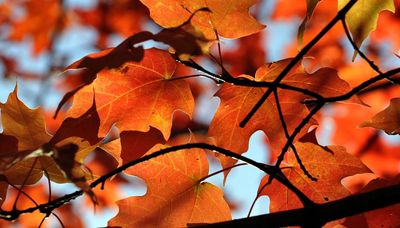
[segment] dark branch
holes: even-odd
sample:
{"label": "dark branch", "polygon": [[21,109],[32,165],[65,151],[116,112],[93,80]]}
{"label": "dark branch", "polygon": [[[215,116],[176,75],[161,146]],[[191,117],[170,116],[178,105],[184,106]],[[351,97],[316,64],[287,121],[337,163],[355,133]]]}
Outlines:
{"label": "dark branch", "polygon": [[[279,117],[281,122],[282,128],[283,128],[286,139],[289,140],[290,136],[289,134],[287,125],[285,120],[284,117],[280,102],[277,90],[274,90],[275,104],[276,102]],[[313,181],[317,181],[317,178],[313,177],[308,171],[304,165],[300,157],[297,152],[295,145],[292,143],[289,145],[292,150],[301,169],[306,176]]]}
{"label": "dark branch", "polygon": [[195,227],[280,227],[291,226],[314,227],[321,227],[328,222],[358,214],[400,203],[400,184],[399,184],[388,187],[382,188],[365,193],[349,196],[345,198],[318,205],[313,208],[304,208],[285,211],[235,220],[212,224],[203,224]]}
{"label": "dark branch", "polygon": [[341,22],[348,40],[350,40],[349,41],[354,49],[360,56],[362,58],[368,63],[371,68],[379,74],[381,74],[383,73],[376,64],[365,55],[359,48],[355,43],[352,38],[349,30],[346,24],[345,19],[342,19]]}
{"label": "dark branch", "polygon": [[310,112],[300,123],[294,130],[293,132],[288,139],[286,143],[282,149],[280,154],[278,157],[277,162],[274,166],[279,167],[284,158],[285,153],[293,142],[296,137],[301,131],[305,126],[308,122],[309,123],[313,116],[324,106],[324,102],[320,102],[322,103],[318,103]]}
{"label": "dark branch", "polygon": [[[304,205],[314,205],[314,203],[303,193],[300,190],[287,180],[280,170],[268,165],[263,164],[228,150],[212,145],[204,143],[188,143],[190,144],[185,144],[162,149],[151,154],[142,157],[136,160],[131,161],[121,166],[102,176],[90,184],[90,188],[93,188],[101,184],[102,184],[110,178],[137,164],[150,160],[162,155],[173,152],[186,149],[198,148],[205,149],[220,153],[247,163],[263,171],[273,177],[284,185],[295,194]],[[15,220],[22,214],[27,213],[31,213],[37,210],[44,214],[48,215],[55,209],[65,204],[85,193],[81,190],[64,196],[44,204],[41,204],[37,206],[21,210],[14,209],[10,211],[0,211],[0,218],[7,220]]]}
{"label": "dark branch", "polygon": [[[313,97],[319,100],[324,100],[323,96],[310,90],[293,86],[283,83],[276,84],[272,82],[260,81],[253,81],[248,79],[242,78],[236,78],[232,76],[221,66],[223,71],[221,75],[214,73],[208,70],[201,66],[193,60],[188,61],[184,61],[174,56],[175,60],[186,66],[194,69],[208,75],[207,78],[213,80],[218,84],[226,82],[231,83],[238,86],[253,87],[263,87],[267,88],[274,87],[297,92],[301,93],[305,95]],[[206,75],[198,74],[198,76],[204,76]],[[183,77],[179,77],[178,79],[183,79]]]}
{"label": "dark branch", "polygon": [[273,83],[263,95],[256,104],[241,122],[239,127],[244,127],[247,123],[266,100],[277,86],[282,80],[298,62],[302,60],[305,55],[321,38],[325,36],[325,35],[338,21],[342,19],[351,8],[358,0],[352,0],[347,3],[329,23],[318,33],[316,37],[310,41],[282,71],[273,82]]}
{"label": "dark branch", "polygon": [[[368,80],[363,82],[357,86],[355,87],[347,93],[342,95],[332,97],[324,98],[322,101],[324,102],[325,103],[330,102],[334,102],[343,101],[349,99],[353,96],[363,91],[370,86],[379,81],[394,76],[399,73],[400,73],[400,68],[396,68],[391,70],[390,70],[382,74],[380,74]],[[308,104],[315,103],[320,103],[321,101],[321,100],[312,100],[304,101],[304,103]]]}

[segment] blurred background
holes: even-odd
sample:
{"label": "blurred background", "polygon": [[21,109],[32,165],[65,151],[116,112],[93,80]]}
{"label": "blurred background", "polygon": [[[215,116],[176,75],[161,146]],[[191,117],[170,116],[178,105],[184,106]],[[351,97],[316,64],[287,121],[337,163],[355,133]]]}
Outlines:
{"label": "blurred background", "polygon": [[[74,72],[63,72],[67,66],[88,54],[117,45],[130,35],[143,31],[157,32],[162,28],[151,21],[148,10],[137,0],[0,0],[0,102],[5,103],[9,94],[18,83],[19,98],[31,108],[40,107],[44,112],[47,130],[52,134],[58,128],[68,107],[62,109],[57,119],[53,119],[54,112],[63,95],[81,83],[79,76]],[[361,98],[372,108],[341,104],[326,106],[316,117],[320,125],[318,129],[318,140],[322,145],[335,144],[346,146],[347,151],[358,156],[378,175],[384,177],[393,177],[400,173],[400,154],[395,152],[400,148],[399,136],[391,136],[368,128],[358,129],[359,124],[387,106],[391,98],[400,96],[400,90],[385,82],[380,87],[364,93]],[[221,48],[224,65],[232,75],[244,74],[251,75],[263,64],[295,56],[298,51],[297,30],[306,14],[305,1],[273,0],[260,0],[250,10],[251,14],[268,27],[260,33],[235,40],[221,38]],[[122,174],[111,183],[105,185],[105,190],[95,189],[102,204],[94,211],[90,201],[83,196],[56,211],[63,223],[86,227],[107,227],[107,221],[117,213],[117,207],[113,202],[118,199],[133,195],[143,195],[146,191],[145,183],[138,178]],[[338,70],[339,76],[354,86],[377,74],[358,56],[352,63],[353,51],[339,22],[308,54],[303,64],[307,71],[312,72],[322,67],[332,67]],[[384,71],[400,66],[400,41],[399,36],[400,26],[399,1],[395,0],[397,13],[384,12],[379,16],[378,27],[362,45],[362,50]],[[246,217],[256,196],[258,186],[264,174],[249,166],[240,166],[232,170],[224,186],[222,174],[215,175],[207,180],[223,188],[234,218]],[[195,133],[204,134],[219,104],[219,99],[212,96],[219,88],[214,82],[203,78],[197,78],[191,81],[191,87],[197,103],[194,119],[189,121],[185,116],[177,114],[174,121],[173,135],[187,133],[189,128]],[[319,4],[304,33],[304,44],[314,37],[337,13],[337,1],[325,0]],[[271,161],[267,140],[263,132],[259,131],[251,137],[249,150],[244,155],[266,164]],[[103,164],[110,157],[102,151],[98,151],[84,163],[94,172],[103,173],[110,169]],[[49,191],[48,182],[44,178],[37,185],[24,187],[25,191],[39,202],[46,202]],[[23,215],[13,227],[29,227],[33,224],[39,224],[43,216],[39,214]],[[59,184],[51,183],[52,198],[76,191],[74,184]],[[261,197],[254,206],[251,215],[269,213],[267,197]],[[214,72],[219,72],[220,68],[208,58],[202,56],[197,60],[206,68]],[[12,205],[16,192],[10,189],[3,209]],[[60,225],[53,215],[43,224],[48,227],[59,227]],[[217,161],[210,157],[211,173],[222,169]],[[19,204],[24,207],[33,205],[28,198],[21,198]],[[166,48],[156,42],[145,42],[145,48],[153,47]],[[191,69],[183,69],[188,75],[192,73]],[[217,50],[214,46],[212,50],[217,56]]]}

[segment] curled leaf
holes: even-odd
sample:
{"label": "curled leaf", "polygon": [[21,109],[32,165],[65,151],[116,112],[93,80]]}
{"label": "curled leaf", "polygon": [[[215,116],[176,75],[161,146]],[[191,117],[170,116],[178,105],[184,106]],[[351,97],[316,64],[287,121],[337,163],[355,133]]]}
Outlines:
{"label": "curled leaf", "polygon": [[391,135],[400,134],[400,98],[395,98],[391,99],[390,104],[387,108],[378,113],[369,120],[364,122],[363,123],[358,126],[360,127],[372,127],[377,129],[384,130],[386,133]]}

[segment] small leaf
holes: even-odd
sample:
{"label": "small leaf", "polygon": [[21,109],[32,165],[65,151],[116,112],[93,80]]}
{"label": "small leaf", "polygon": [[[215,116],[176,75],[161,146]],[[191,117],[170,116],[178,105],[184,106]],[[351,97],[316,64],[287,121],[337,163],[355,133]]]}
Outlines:
{"label": "small leaf", "polygon": [[359,125],[359,127],[372,127],[377,129],[384,130],[386,133],[391,135],[400,134],[400,98],[395,98],[391,99],[390,104],[387,108],[378,113],[374,116],[370,120],[366,121]]}
{"label": "small leaf", "polygon": [[3,134],[13,136],[18,140],[18,151],[31,150],[35,150],[50,140],[51,136],[46,132],[43,111],[39,108],[35,109],[31,109],[26,106],[23,102],[21,102],[17,96],[17,85],[14,90],[9,96],[5,104],[0,103],[2,124],[3,128]]}
{"label": "small leaf", "polygon": [[307,11],[306,16],[299,27],[297,37],[298,42],[298,46],[301,47],[303,42],[303,38],[305,29],[308,22],[310,20],[317,5],[321,0],[306,0],[307,6]]}
{"label": "small leaf", "polygon": [[[349,27],[350,32],[352,33],[353,39],[356,45],[360,47],[363,41],[367,38],[371,31],[375,30],[378,18],[379,13],[384,10],[390,11],[394,13],[395,9],[393,0],[358,0],[355,4],[349,11],[346,15],[346,21]],[[338,0],[338,10],[342,9],[350,0]],[[354,52],[353,60],[356,56],[356,52]]]}

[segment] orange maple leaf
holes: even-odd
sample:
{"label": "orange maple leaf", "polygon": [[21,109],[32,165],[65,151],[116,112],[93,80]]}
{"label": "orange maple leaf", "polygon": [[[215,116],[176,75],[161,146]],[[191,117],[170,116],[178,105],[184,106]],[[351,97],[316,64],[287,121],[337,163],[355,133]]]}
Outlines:
{"label": "orange maple leaf", "polygon": [[194,107],[194,100],[188,83],[182,80],[176,80],[174,74],[176,67],[176,62],[167,52],[155,49],[150,49],[145,51],[143,59],[138,62],[126,62],[120,68],[112,69],[105,69],[99,72],[93,83],[79,91],[74,98],[72,108],[68,111],[68,115],[74,117],[82,115],[90,107],[93,96],[95,94],[96,107],[100,118],[100,125],[99,136],[104,137],[108,132],[114,123],[120,131],[124,131],[128,130],[145,132],[150,130],[150,126],[154,127],[161,131],[165,139],[169,139],[172,123],[172,116],[174,111],[178,109],[186,113],[191,117]]}
{"label": "orange maple leaf", "polygon": [[[164,27],[168,28],[181,26],[184,23],[194,14],[191,22],[194,27],[202,32],[207,39],[215,39],[215,30],[222,36],[228,38],[237,38],[249,35],[258,32],[264,28],[265,26],[261,24],[253,17],[249,14],[248,9],[258,1],[254,0],[202,0],[198,1],[176,0],[141,0],[142,3],[148,7],[150,11],[150,15],[155,22]],[[208,8],[209,12],[197,10]]]}
{"label": "orange maple leaf", "polygon": [[[271,147],[273,153],[279,153],[287,141],[278,112],[276,103],[273,97],[269,97],[264,103],[255,115],[244,128],[239,127],[239,123],[250,111],[265,92],[266,88],[247,87],[224,84],[216,94],[221,99],[221,103],[210,125],[209,132],[209,136],[213,137],[216,141],[216,145],[226,148],[238,153],[242,153],[247,150],[249,138],[255,131],[260,130],[265,132],[269,140]],[[330,68],[323,68],[311,74],[306,73],[299,65],[281,81],[281,82],[311,91],[327,97],[329,96],[340,95],[350,90],[349,85],[343,80],[339,78],[336,71]],[[300,103],[309,97],[301,93],[285,90],[278,90],[278,95],[282,111],[289,133],[291,133],[309,112],[306,106]],[[256,81],[263,81],[272,82],[282,70],[292,59],[287,59],[281,61],[264,65],[259,68],[254,76]],[[234,162],[232,159],[221,156],[223,167],[228,167]],[[354,97],[351,101],[358,103],[360,101]],[[307,126],[303,128],[302,134],[307,132]],[[308,126],[315,124],[315,121],[311,121]]]}
{"label": "orange maple leaf", "polygon": [[[337,146],[330,146],[326,148],[322,147],[311,142],[297,142],[294,145],[302,162],[309,173],[318,180],[314,181],[307,177],[298,163],[296,158],[292,151],[288,153],[281,167],[283,173],[296,187],[312,200],[317,203],[321,203],[342,198],[351,193],[341,184],[341,180],[345,177],[361,173],[367,173],[371,171],[357,158],[347,153],[343,147]],[[293,193],[280,183],[275,180],[272,181],[270,185],[266,185],[270,177],[266,176],[261,180],[259,191],[261,191],[260,195],[268,195],[271,201],[270,206],[271,212],[292,209],[302,207],[301,203]]]}
{"label": "orange maple leaf", "polygon": [[400,98],[394,98],[390,100],[390,105],[382,111],[378,113],[369,120],[364,122],[359,126],[361,127],[371,127],[384,130],[387,134],[400,134]]}
{"label": "orange maple leaf", "polygon": [[[208,175],[208,164],[205,152],[200,149],[191,149],[176,152],[155,158],[128,169],[127,173],[131,175],[135,175],[143,179],[147,185],[147,193],[143,196],[137,196],[117,201],[119,208],[119,212],[116,217],[110,220],[109,225],[113,226],[134,227],[185,227],[189,223],[209,223],[231,219],[230,210],[228,205],[223,198],[223,192],[217,187],[209,183],[201,182],[203,178]],[[158,145],[149,151],[154,151],[164,146]]]}

